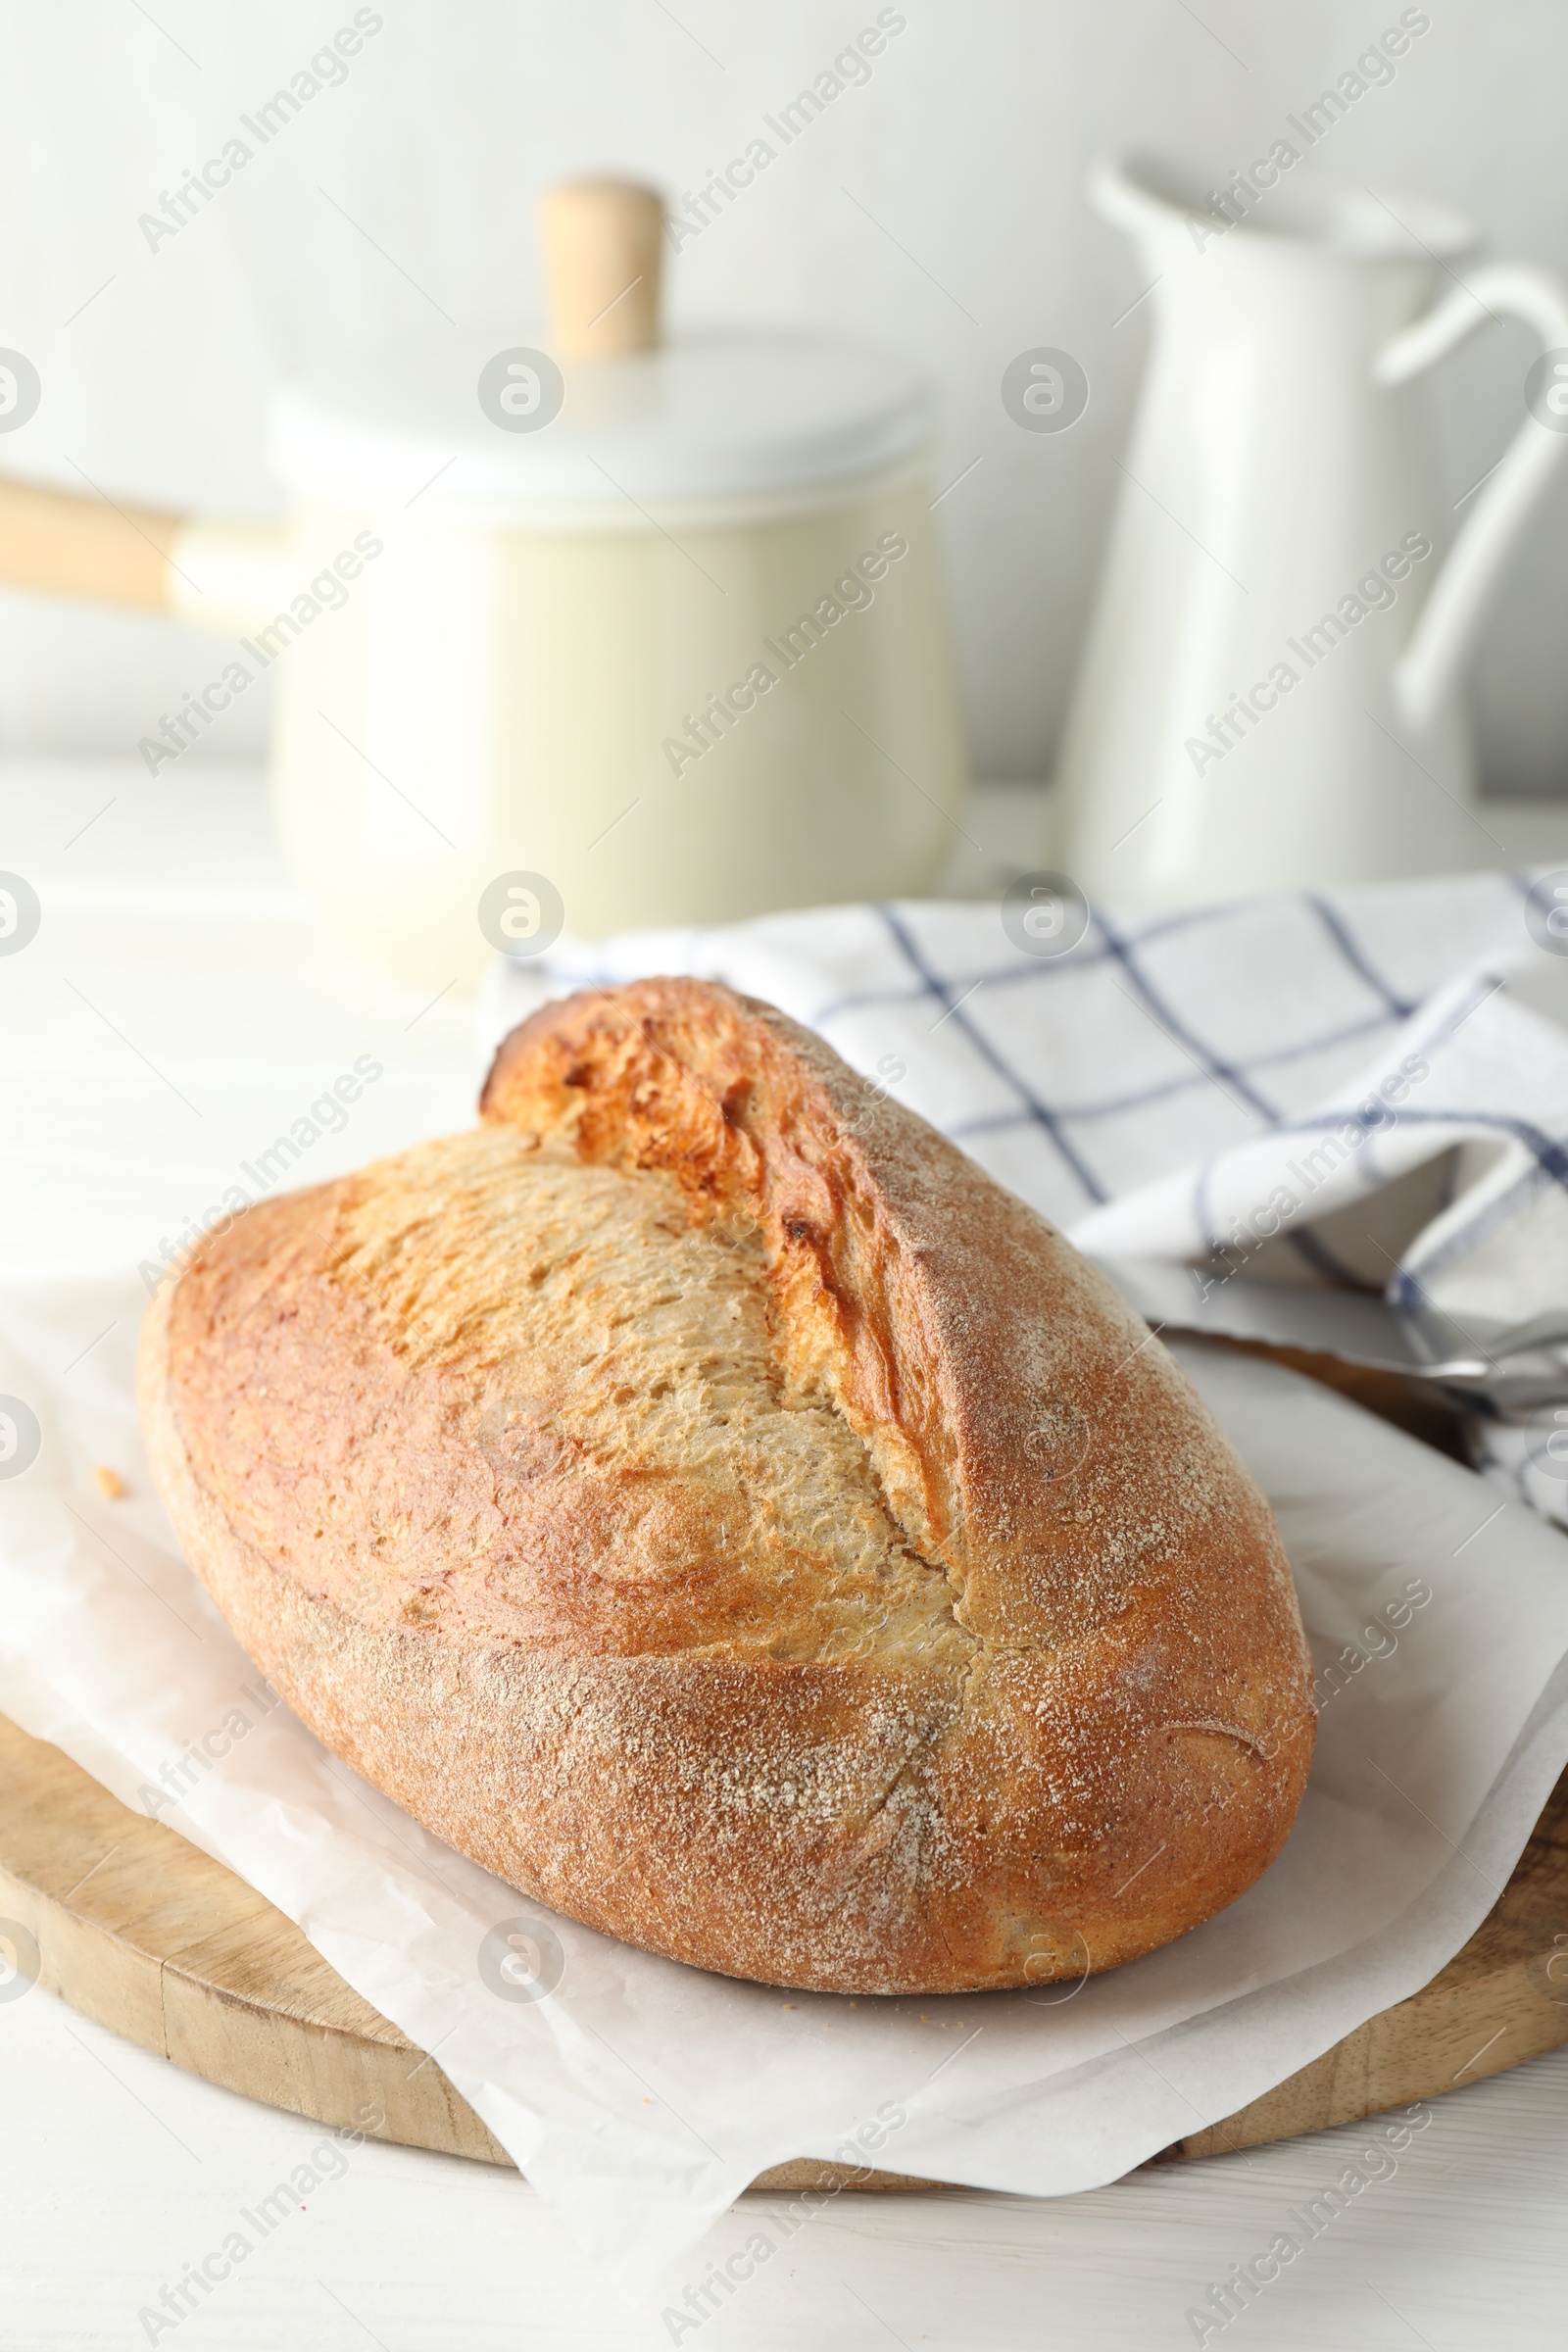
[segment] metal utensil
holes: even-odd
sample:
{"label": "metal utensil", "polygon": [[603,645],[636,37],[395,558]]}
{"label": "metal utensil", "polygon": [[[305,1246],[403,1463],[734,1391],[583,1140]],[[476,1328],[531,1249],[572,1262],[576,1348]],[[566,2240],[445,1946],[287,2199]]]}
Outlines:
{"label": "metal utensil", "polygon": [[1444,1387],[1508,1417],[1527,1417],[1556,1402],[1568,1402],[1568,1308],[1555,1309],[1515,1324],[1470,1317],[1461,1323],[1430,1306],[1405,1307],[1366,1294],[1261,1282],[1246,1275],[1164,1260],[1098,1259],[1127,1301],[1156,1329],[1288,1347]]}

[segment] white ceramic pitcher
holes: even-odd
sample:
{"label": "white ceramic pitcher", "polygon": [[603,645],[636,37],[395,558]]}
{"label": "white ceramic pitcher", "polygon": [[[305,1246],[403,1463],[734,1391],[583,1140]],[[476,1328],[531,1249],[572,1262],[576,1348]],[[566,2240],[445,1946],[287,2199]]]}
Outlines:
{"label": "white ceramic pitcher", "polygon": [[1095,174],[1097,205],[1136,239],[1152,289],[1154,338],[1106,564],[1061,758],[1064,863],[1087,893],[1137,905],[1176,905],[1280,886],[1343,882],[1474,864],[1479,844],[1461,674],[1513,539],[1568,447],[1568,420],[1537,387],[1506,456],[1453,517],[1437,484],[1419,373],[1481,326],[1505,316],[1526,320],[1555,359],[1568,359],[1568,290],[1542,269],[1509,263],[1454,274],[1475,234],[1456,215],[1417,199],[1281,181],[1233,198],[1230,224],[1164,167],[1143,158]]}

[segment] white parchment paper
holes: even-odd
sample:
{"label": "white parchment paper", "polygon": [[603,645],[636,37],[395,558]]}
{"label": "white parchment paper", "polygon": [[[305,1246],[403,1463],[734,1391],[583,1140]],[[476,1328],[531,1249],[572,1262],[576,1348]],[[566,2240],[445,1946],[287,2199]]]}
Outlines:
{"label": "white parchment paper", "polygon": [[[681,2252],[763,2167],[795,2156],[839,2156],[925,2177],[1046,2196],[1097,2185],[1257,2096],[1375,2012],[1418,1989],[1464,1941],[1499,1892],[1568,1751],[1568,1539],[1477,1478],[1316,1386],[1266,1364],[1195,1345],[1178,1351],[1275,1505],[1320,1674],[1317,1758],[1297,1826],[1280,1860],[1238,1904],[1174,1945],[1107,1976],[1010,1995],[860,2001],[743,1984],[645,1955],[546,1912],[436,1840],[335,1759],[265,1689],[179,1553],[146,1477],[130,1390],[140,1286],[96,1283],[0,1297],[0,1395],[22,1398],[43,1432],[36,1459],[0,1480],[0,1709],[65,1749],[119,1795],[217,1855],[294,1919],[336,1970],[438,2062],[582,2245],[630,2282]],[[106,1502],[91,1479],[99,1462],[122,1473],[126,1494]]]}

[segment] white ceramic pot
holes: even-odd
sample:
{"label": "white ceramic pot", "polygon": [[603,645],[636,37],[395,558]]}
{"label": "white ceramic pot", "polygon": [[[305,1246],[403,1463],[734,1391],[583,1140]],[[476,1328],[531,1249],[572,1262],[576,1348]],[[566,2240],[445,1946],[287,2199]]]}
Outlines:
{"label": "white ceramic pot", "polygon": [[270,530],[145,513],[0,481],[0,580],[170,610],[236,640],[205,685],[139,746],[153,773],[203,737],[266,673],[277,690],[272,760],[277,820],[291,863],[340,931],[371,957],[433,989],[470,985],[493,952],[538,954],[555,935],[722,921],[800,904],[919,892],[933,881],[950,847],[964,784],[956,690],[929,515],[930,411],[921,384],[892,359],[824,337],[757,330],[659,343],[663,207],[653,189],[603,178],[551,188],[540,211],[554,319],[550,349],[457,332],[348,353],[284,389],[275,412],[271,457],[289,500],[286,523]]}
{"label": "white ceramic pot", "polygon": [[[561,413],[537,432],[499,428],[474,389],[497,344],[459,337],[360,354],[281,396],[272,454],[292,504],[280,538],[196,521],[174,543],[170,603],[188,618],[234,629],[238,664],[275,675],[274,802],[288,858],[334,922],[368,954],[433,986],[472,980],[490,949],[474,911],[495,877],[517,869],[544,878],[574,934],[722,920],[806,902],[916,892],[932,882],[949,846],[964,780],[956,695],[928,508],[926,402],[906,368],[876,355],[818,338],[761,333],[706,338],[622,358],[564,363]],[[522,951],[553,923],[548,891],[537,922],[510,934]]]}

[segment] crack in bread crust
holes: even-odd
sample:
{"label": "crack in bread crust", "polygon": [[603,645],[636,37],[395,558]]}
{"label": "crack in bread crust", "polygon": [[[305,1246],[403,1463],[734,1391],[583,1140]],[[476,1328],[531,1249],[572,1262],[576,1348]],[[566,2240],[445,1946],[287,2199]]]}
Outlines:
{"label": "crack in bread crust", "polygon": [[1178,1935],[1244,1891],[1284,1842],[1311,1755],[1308,1668],[1288,1572],[1268,1511],[1189,1383],[1091,1266],[924,1123],[870,1091],[817,1040],[768,1008],[706,983],[658,980],[551,1004],[506,1041],[485,1088],[480,1128],[252,1210],[157,1303],[143,1344],[142,1405],[162,1490],[189,1551],[247,1647],[322,1738],[452,1842],[529,1892],[622,1938],[730,1973],[829,1989],[940,1991],[1017,1984],[1112,1965]]}

